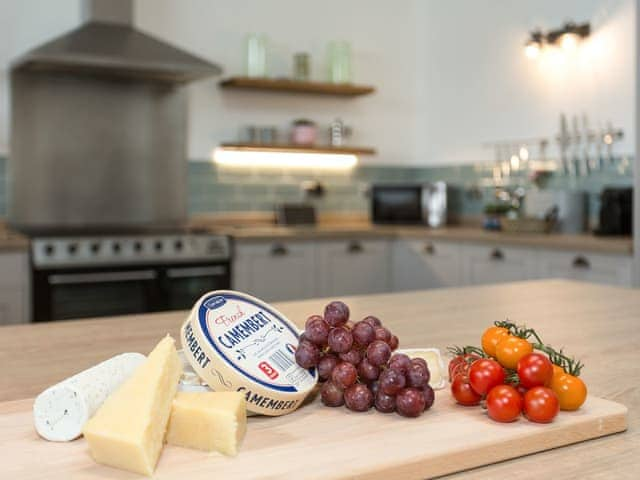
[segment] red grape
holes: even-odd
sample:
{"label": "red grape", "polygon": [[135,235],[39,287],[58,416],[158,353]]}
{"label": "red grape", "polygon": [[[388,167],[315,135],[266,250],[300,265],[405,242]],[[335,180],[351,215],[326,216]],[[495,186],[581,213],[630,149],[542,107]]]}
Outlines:
{"label": "red grape", "polygon": [[357,349],[353,348],[345,353],[340,353],[338,357],[342,360],[350,363],[357,366],[361,362],[362,358],[362,353]]}
{"label": "red grape", "polygon": [[366,316],[362,321],[369,324],[374,328],[382,325],[382,323],[377,317],[373,316]]}
{"label": "red grape", "polygon": [[318,319],[322,319],[323,321],[323,317],[319,315],[310,315],[312,316],[308,317],[305,323],[305,330],[309,324],[310,323],[314,320]]}
{"label": "red grape", "polygon": [[412,364],[420,364],[424,366],[424,367],[428,369],[428,365],[425,359],[421,357],[415,357],[410,360]]}
{"label": "red grape", "polygon": [[344,398],[346,406],[351,410],[360,412],[367,411],[373,405],[373,394],[366,385],[360,384],[354,384],[346,389],[344,393]]}
{"label": "red grape", "polygon": [[338,386],[342,388],[348,387],[356,383],[357,377],[357,372],[356,368],[353,364],[346,362],[339,362],[333,370],[331,374],[331,380]]}
{"label": "red grape", "polygon": [[375,396],[375,408],[379,411],[383,413],[390,413],[395,411],[396,407],[396,400],[395,396],[385,394],[379,390]]}
{"label": "red grape", "polygon": [[369,324],[363,321],[355,323],[352,333],[354,341],[358,344],[365,347],[371,343],[375,339],[375,335],[374,328]]}
{"label": "red grape", "polygon": [[401,353],[396,353],[391,356],[389,363],[389,368],[392,369],[397,370],[405,375],[409,369],[411,365],[411,360],[408,355]]}
{"label": "red grape", "polygon": [[334,301],[326,305],[324,313],[324,319],[330,326],[335,327],[343,325],[348,321],[349,317],[349,310],[348,306],[344,303],[340,301]]}
{"label": "red grape", "polygon": [[396,408],[399,414],[408,417],[417,417],[424,411],[426,403],[424,394],[420,389],[408,387],[401,390],[396,397]]}
{"label": "red grape", "polygon": [[339,353],[344,353],[348,352],[351,348],[353,344],[353,337],[350,331],[343,326],[331,329],[328,335],[328,345],[334,352]]}
{"label": "red grape", "polygon": [[392,351],[396,350],[398,348],[399,344],[399,340],[397,336],[393,334],[389,342],[388,343]]}
{"label": "red grape", "polygon": [[365,357],[358,366],[358,373],[361,380],[365,382],[371,382],[377,380],[380,374],[380,370],[378,366],[372,365]]}
{"label": "red grape", "polygon": [[320,351],[317,346],[310,342],[305,340],[299,344],[295,354],[295,358],[298,365],[304,368],[310,368],[315,366],[318,364],[320,357]]}
{"label": "red grape", "polygon": [[425,408],[423,409],[428,410],[433,405],[435,398],[434,390],[433,390],[431,386],[427,385],[421,390],[423,391],[423,395],[425,399]]}
{"label": "red grape", "polygon": [[410,367],[407,373],[407,382],[408,386],[413,387],[419,388],[423,387],[428,384],[430,377],[430,373],[428,369],[421,364],[417,363],[413,363]]}
{"label": "red grape", "polygon": [[318,373],[321,380],[327,380],[330,376],[333,369],[339,362],[337,357],[333,354],[328,353],[321,357],[318,363]]}
{"label": "red grape", "polygon": [[344,405],[344,399],[343,390],[331,381],[327,381],[322,385],[320,393],[322,402],[326,405],[330,407],[338,407]]}
{"label": "red grape", "polygon": [[400,390],[404,388],[406,384],[406,380],[404,375],[400,372],[396,370],[391,369],[387,369],[380,374],[379,381],[379,385],[380,391],[388,395],[396,395]]}
{"label": "red grape", "polygon": [[379,326],[374,328],[375,335],[375,339],[377,340],[381,340],[387,343],[389,342],[391,338],[391,334],[389,330],[383,326]]}
{"label": "red grape", "polygon": [[369,387],[372,392],[374,396],[376,396],[379,390],[379,383],[377,380],[372,382],[369,385]]}
{"label": "red grape", "polygon": [[305,332],[305,338],[319,346],[324,346],[327,342],[327,338],[329,333],[330,327],[319,315],[314,318],[313,317],[307,322]]}
{"label": "red grape", "polygon": [[389,346],[384,342],[380,340],[376,340],[367,347],[367,358],[370,363],[374,365],[379,366],[383,365],[387,363],[391,355],[391,350]]}

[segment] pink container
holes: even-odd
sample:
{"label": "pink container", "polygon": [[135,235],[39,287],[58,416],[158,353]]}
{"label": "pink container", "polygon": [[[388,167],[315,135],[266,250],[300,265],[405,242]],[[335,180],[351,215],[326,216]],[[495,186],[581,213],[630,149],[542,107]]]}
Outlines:
{"label": "pink container", "polygon": [[293,124],[291,132],[291,143],[297,145],[303,145],[307,146],[315,144],[317,137],[317,128],[316,124],[308,120],[295,120]]}

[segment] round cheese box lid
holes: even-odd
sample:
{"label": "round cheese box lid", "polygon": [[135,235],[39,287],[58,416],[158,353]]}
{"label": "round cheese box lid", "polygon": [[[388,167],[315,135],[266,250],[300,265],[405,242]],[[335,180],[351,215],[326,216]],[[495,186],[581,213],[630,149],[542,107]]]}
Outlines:
{"label": "round cheese box lid", "polygon": [[275,308],[256,298],[240,292],[225,290],[208,292],[197,301],[181,329],[181,339],[186,359],[201,379],[215,391],[239,391],[245,394],[249,411],[266,415],[276,416],[289,413],[297,408],[317,383],[318,375],[315,368],[305,369],[297,365],[294,357],[299,335],[297,327]]}

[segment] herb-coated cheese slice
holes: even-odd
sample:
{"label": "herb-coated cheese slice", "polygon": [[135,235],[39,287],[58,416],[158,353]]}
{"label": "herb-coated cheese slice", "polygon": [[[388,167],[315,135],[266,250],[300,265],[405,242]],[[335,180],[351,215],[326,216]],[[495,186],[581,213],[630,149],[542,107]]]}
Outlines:
{"label": "herb-coated cheese slice", "polygon": [[43,391],[36,399],[33,406],[34,424],[39,435],[50,441],[70,441],[80,436],[84,425],[93,415],[111,393],[115,391],[144,361],[146,357],[139,353],[124,353],[111,358],[77,374]]}
{"label": "herb-coated cheese slice", "polygon": [[274,416],[286,414],[296,409],[316,384],[318,376],[315,368],[304,369],[297,365],[294,357],[299,335],[297,327],[275,308],[256,298],[240,292],[223,290],[207,293],[197,301],[181,329],[181,339],[185,356],[199,377],[215,391],[238,391],[245,395],[248,410],[255,413]]}

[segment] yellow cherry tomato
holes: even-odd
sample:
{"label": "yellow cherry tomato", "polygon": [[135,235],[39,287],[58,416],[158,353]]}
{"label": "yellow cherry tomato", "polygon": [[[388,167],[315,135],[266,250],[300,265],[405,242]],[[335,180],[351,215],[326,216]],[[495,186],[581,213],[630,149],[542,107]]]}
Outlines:
{"label": "yellow cherry tomato", "polygon": [[526,340],[516,336],[510,335],[499,341],[496,346],[496,357],[498,361],[503,367],[511,369],[516,369],[518,361],[533,350],[532,344]]}
{"label": "yellow cherry tomato", "polygon": [[559,375],[563,375],[566,373],[563,368],[558,365],[554,364],[553,365],[553,374],[552,379],[561,376]]}
{"label": "yellow cherry tomato", "polygon": [[565,373],[556,375],[554,371],[554,375],[551,382],[551,388],[557,396],[559,401],[560,409],[570,411],[577,410],[585,402],[587,395],[587,388],[584,382],[578,377]]}
{"label": "yellow cherry tomato", "polygon": [[483,351],[488,355],[495,358],[496,356],[496,347],[499,342],[503,339],[510,335],[509,330],[503,327],[492,326],[486,329],[483,334],[481,339],[481,343]]}

